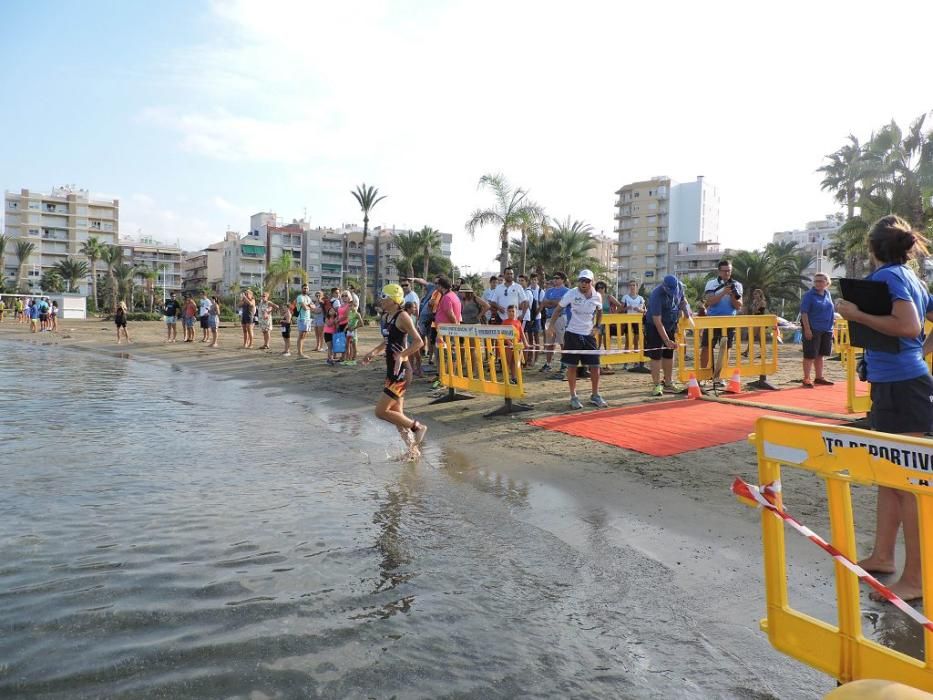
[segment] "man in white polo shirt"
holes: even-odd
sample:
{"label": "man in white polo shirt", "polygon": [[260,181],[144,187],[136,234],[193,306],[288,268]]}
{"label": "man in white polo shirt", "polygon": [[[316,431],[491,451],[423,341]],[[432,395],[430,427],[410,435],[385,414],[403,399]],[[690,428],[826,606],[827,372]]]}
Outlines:
{"label": "man in white polo shirt", "polygon": [[[592,271],[584,269],[579,273],[577,287],[569,290],[558,303],[558,308],[549,321],[547,328],[549,339],[556,335],[555,322],[565,308],[570,307],[571,315],[564,332],[562,361],[567,367],[567,379],[571,396],[570,405],[572,409],[582,409],[582,404],[576,393],[577,366],[582,365],[589,368],[592,389],[590,403],[600,409],[608,406],[599,393],[599,355],[588,351],[597,351],[598,343],[593,333],[594,327],[600,327],[602,314],[602,297],[593,287],[594,276]],[[585,354],[574,354],[573,350],[583,350]]]}
{"label": "man in white polo shirt", "polygon": [[495,296],[490,305],[498,315],[500,322],[508,318],[507,310],[509,306],[516,306],[517,318],[522,319],[528,303],[525,297],[524,289],[514,281],[514,269],[508,266],[503,272],[504,279],[503,283],[498,285],[495,291]]}

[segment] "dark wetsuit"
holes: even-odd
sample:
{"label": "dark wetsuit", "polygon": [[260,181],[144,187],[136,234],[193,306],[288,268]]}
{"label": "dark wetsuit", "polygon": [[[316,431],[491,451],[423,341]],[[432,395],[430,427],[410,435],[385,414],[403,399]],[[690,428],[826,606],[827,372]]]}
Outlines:
{"label": "dark wetsuit", "polygon": [[386,377],[383,393],[398,401],[404,397],[406,386],[406,363],[402,362],[396,370],[398,354],[405,350],[407,343],[407,334],[397,326],[397,320],[402,311],[400,310],[383,326],[382,331],[385,341]]}

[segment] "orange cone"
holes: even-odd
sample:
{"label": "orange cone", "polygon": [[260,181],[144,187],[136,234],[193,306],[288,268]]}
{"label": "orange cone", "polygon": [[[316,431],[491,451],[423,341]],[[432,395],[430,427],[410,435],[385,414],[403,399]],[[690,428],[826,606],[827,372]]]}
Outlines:
{"label": "orange cone", "polygon": [[703,395],[694,373],[691,373],[687,385],[687,395],[688,399],[699,399]]}
{"label": "orange cone", "polygon": [[725,389],[726,393],[741,393],[742,389],[741,384],[741,377],[739,371],[735,370],[732,376]]}

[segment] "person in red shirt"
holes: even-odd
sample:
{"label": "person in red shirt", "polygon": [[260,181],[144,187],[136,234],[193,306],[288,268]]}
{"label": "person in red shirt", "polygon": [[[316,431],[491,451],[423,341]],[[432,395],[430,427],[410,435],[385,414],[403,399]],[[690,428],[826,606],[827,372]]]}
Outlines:
{"label": "person in red shirt", "polygon": [[[515,341],[521,343],[523,349],[527,344],[523,322],[517,318],[517,309],[515,305],[509,305],[507,308],[507,318],[501,321],[503,326],[512,326],[515,330]],[[510,369],[510,383],[517,384],[517,376],[522,357],[516,355],[513,349],[513,341],[505,341],[506,353],[506,360]]]}

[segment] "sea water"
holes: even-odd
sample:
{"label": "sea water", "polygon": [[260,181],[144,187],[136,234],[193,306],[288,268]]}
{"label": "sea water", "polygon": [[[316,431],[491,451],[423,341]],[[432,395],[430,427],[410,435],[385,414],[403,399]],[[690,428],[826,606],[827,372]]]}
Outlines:
{"label": "sea water", "polygon": [[[10,342],[0,344],[0,484],[0,697],[45,698],[689,697],[768,696],[737,691],[735,673],[719,671],[723,658],[694,628],[663,567],[605,544],[593,523],[582,523],[587,536],[573,547],[523,517],[544,488],[514,481],[487,464],[435,448],[420,465],[393,461],[402,446],[394,430],[372,418],[370,409],[351,410],[325,398],[276,393],[150,360]],[[574,518],[572,502],[551,493],[548,507]]]}

